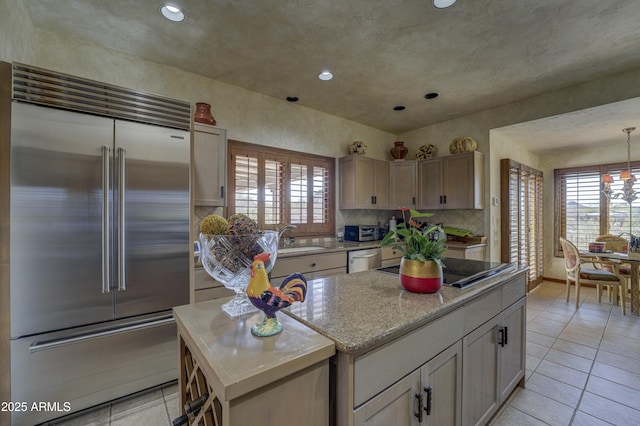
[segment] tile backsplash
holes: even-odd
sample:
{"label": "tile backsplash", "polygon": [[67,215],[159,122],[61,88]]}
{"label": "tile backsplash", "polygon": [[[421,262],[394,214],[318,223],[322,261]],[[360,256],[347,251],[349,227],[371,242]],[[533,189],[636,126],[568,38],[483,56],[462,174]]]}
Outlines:
{"label": "tile backsplash", "polygon": [[[484,210],[442,210],[430,212],[435,215],[426,219],[426,223],[441,223],[446,226],[450,226],[469,230],[475,235],[486,235],[484,227]],[[379,223],[383,226],[387,225],[389,219],[393,216],[397,218],[402,218],[402,213],[398,210],[387,211],[377,210],[340,210],[337,219],[337,227],[338,231],[342,230],[346,224],[351,225],[376,225]]]}
{"label": "tile backsplash", "polygon": [[[428,223],[441,223],[445,225],[470,230],[475,235],[486,235],[484,228],[484,210],[442,210],[440,211],[433,211],[434,215],[427,220]],[[387,225],[389,219],[393,216],[397,218],[402,217],[401,211],[397,210],[385,211],[387,210],[339,210],[336,217],[337,231],[342,231],[345,224],[352,225],[376,225],[379,223],[383,226]],[[209,214],[217,214],[225,216],[225,209],[221,207],[195,206],[193,211],[192,230],[194,237],[198,237],[200,221]]]}

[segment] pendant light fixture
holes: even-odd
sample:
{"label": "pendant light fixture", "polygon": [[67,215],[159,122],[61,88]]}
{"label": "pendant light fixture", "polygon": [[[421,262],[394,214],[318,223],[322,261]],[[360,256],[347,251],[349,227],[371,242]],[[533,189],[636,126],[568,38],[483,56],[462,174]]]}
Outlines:
{"label": "pendant light fixture", "polygon": [[602,192],[606,195],[607,199],[622,199],[630,205],[633,201],[637,199],[637,193],[633,188],[634,183],[636,180],[635,176],[631,173],[630,158],[630,133],[636,129],[634,126],[621,130],[627,134],[627,169],[622,171],[620,174],[620,178],[623,182],[622,192],[614,193],[610,186],[614,181],[613,177],[608,174],[602,175]]}

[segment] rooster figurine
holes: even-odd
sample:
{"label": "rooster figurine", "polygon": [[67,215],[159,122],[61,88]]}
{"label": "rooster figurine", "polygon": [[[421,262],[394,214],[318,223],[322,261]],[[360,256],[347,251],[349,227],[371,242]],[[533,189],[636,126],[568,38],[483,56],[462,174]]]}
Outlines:
{"label": "rooster figurine", "polygon": [[282,332],[282,326],[278,321],[276,317],[276,312],[283,308],[290,306],[294,301],[303,302],[305,298],[307,289],[307,284],[306,280],[302,274],[296,273],[292,274],[285,279],[278,289],[271,285],[266,271],[264,263],[268,261],[270,256],[269,253],[260,253],[254,257],[253,263],[251,267],[251,277],[246,290],[247,295],[252,304],[265,313],[265,317],[262,323],[256,324],[251,329],[252,334],[259,337],[271,336]]}

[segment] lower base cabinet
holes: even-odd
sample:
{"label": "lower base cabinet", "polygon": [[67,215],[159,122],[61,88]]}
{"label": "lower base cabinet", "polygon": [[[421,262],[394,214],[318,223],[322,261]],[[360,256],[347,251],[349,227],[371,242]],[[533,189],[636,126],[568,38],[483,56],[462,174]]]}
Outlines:
{"label": "lower base cabinet", "polygon": [[461,417],[461,341],[453,345],[413,372],[354,411],[354,424],[358,426],[371,425],[459,425]]}
{"label": "lower base cabinet", "polygon": [[[446,426],[485,425],[518,384],[523,383],[525,372],[526,282],[524,273],[520,273],[493,291],[480,297],[439,319],[382,347],[354,359],[345,354],[339,354],[337,365],[337,388],[338,406],[337,425],[421,425]],[[439,353],[433,351],[438,341],[447,348]],[[403,377],[394,382],[392,377]],[[405,367],[415,365],[412,370]],[[377,394],[374,389],[381,389]]]}
{"label": "lower base cabinet", "polygon": [[491,418],[524,376],[525,330],[526,306],[524,297],[504,311],[481,326],[463,338],[463,366],[464,388],[462,397],[464,402],[463,425],[484,425]]}

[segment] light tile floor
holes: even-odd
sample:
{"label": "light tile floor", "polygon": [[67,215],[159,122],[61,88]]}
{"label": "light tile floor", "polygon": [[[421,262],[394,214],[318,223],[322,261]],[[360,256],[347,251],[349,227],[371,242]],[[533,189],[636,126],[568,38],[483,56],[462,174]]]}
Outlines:
{"label": "light tile floor", "polygon": [[640,317],[629,314],[630,308],[627,302],[627,315],[623,316],[620,307],[612,305],[604,294],[602,303],[598,304],[595,289],[582,287],[580,308],[575,311],[575,299],[573,286],[569,303],[565,301],[565,284],[544,282],[528,295],[527,305],[526,380],[524,388],[517,388],[498,414],[490,424],[494,426],[535,425],[640,425]]}
{"label": "light tile floor", "polygon": [[[524,388],[517,388],[490,424],[494,426],[547,425],[640,425],[640,317],[628,314],[623,316],[619,307],[609,303],[605,295],[601,304],[597,303],[595,289],[582,288],[580,308],[576,311],[573,290],[568,304],[564,297],[564,284],[544,282],[527,296],[527,328],[526,383]],[[126,399],[111,403],[72,418],[49,424],[65,426],[168,425],[180,414],[178,389],[176,383]]]}
{"label": "light tile floor", "polygon": [[94,409],[47,423],[47,425],[64,426],[163,426],[167,425],[171,426],[174,418],[180,417],[179,396],[177,383],[173,383],[100,406]]}

